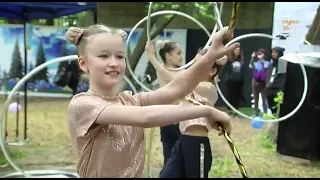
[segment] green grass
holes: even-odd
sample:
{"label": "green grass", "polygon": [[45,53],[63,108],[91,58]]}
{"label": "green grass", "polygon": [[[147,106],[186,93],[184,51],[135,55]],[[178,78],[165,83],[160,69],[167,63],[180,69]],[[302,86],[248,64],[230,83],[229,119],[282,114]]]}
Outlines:
{"label": "green grass", "polygon": [[[28,113],[28,142],[23,146],[10,146],[10,153],[17,164],[24,169],[53,169],[66,167],[75,169],[76,165],[76,157],[72,149],[69,136],[66,119],[67,119],[66,113],[69,99],[45,98],[29,98]],[[265,129],[257,130],[252,128],[250,120],[235,118],[233,121],[233,133],[231,136],[240,154],[242,160],[250,177],[265,178],[288,177],[298,178],[315,177],[320,177],[320,167],[315,165],[308,166],[295,163],[286,162],[280,159],[278,154],[275,152],[276,146],[269,140],[268,135]],[[227,142],[223,137],[217,136],[217,132],[210,132],[210,141],[212,149],[213,161],[209,177],[220,178],[241,178],[241,175],[231,150]],[[163,165],[162,148],[160,137],[159,128],[156,128],[153,141],[152,158],[151,163],[153,167],[153,177],[157,176]],[[15,126],[15,114],[8,113],[8,124],[9,140],[14,140]],[[251,116],[253,112],[251,108],[241,108],[240,110],[247,115]],[[24,112],[19,113],[20,124],[23,125],[23,122]],[[0,172],[4,172],[13,171],[10,168],[0,168]],[[5,162],[4,157],[0,155],[0,165]],[[0,109],[4,101],[3,97],[0,101]],[[23,126],[20,126],[20,134],[23,134]],[[148,138],[150,129],[145,130]]]}

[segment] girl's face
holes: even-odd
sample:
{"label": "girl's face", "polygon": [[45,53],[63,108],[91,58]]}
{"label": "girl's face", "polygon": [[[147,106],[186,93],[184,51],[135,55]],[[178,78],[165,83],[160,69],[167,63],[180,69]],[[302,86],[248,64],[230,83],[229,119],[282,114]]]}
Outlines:
{"label": "girl's face", "polygon": [[237,47],[234,51],[234,55],[237,56],[241,55],[240,54],[240,47]]}
{"label": "girl's face", "polygon": [[169,53],[165,54],[167,55],[166,58],[167,62],[172,65],[176,67],[180,67],[182,64],[183,57],[182,52],[182,47],[180,45],[176,44],[174,50],[173,50]]}
{"label": "girl's face", "polygon": [[257,57],[259,60],[263,60],[265,58],[265,54],[262,52],[258,52]]}
{"label": "girl's face", "polygon": [[277,51],[276,50],[272,50],[272,59],[276,60],[276,58],[277,60],[279,56]]}
{"label": "girl's face", "polygon": [[87,73],[91,83],[103,89],[111,89],[115,87],[122,79],[124,75],[126,67],[125,60],[124,46],[123,39],[118,34],[106,33],[102,33],[89,37],[88,43],[84,57],[79,57],[79,64],[81,69],[86,73]]}

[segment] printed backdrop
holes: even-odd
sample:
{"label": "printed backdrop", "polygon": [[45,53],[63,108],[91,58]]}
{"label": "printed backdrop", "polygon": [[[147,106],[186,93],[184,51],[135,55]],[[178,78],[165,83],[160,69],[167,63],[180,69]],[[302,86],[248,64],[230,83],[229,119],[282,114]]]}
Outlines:
{"label": "printed backdrop", "polygon": [[[275,2],[274,14],[273,21],[273,35],[276,39],[272,41],[272,47],[276,46],[280,46],[285,48],[286,50],[284,54],[291,53],[309,51],[317,47],[309,48],[312,46],[307,46],[302,43],[303,39],[304,39],[315,16],[318,8],[320,4],[319,2],[298,2],[300,3],[292,2]],[[281,34],[285,37],[280,38]]]}
{"label": "printed backdrop", "polygon": [[[27,63],[26,65],[29,72],[35,67],[44,62],[63,56],[72,55],[76,54],[76,47],[65,40],[65,34],[68,28],[58,28],[50,26],[33,26],[29,24],[27,26]],[[24,57],[25,59],[24,50],[24,30],[22,25],[0,25],[0,54],[1,52],[0,61],[0,93],[3,93],[12,89],[18,80],[24,76]],[[60,87],[54,84],[53,82],[56,75],[59,70],[59,64],[53,64],[33,77],[27,85],[29,94],[35,94],[39,95],[44,94],[52,96],[62,96],[66,94],[70,95],[72,92],[70,88],[66,87]],[[177,42],[185,49],[186,47],[186,30],[174,29],[176,30],[167,29],[158,36],[157,39],[165,39]],[[141,78],[145,78],[145,72],[148,65],[148,61],[144,53],[134,73]],[[137,29],[137,31],[133,33],[130,43],[131,50],[133,50],[137,43],[141,34],[141,29]],[[129,35],[130,29],[125,29]]]}

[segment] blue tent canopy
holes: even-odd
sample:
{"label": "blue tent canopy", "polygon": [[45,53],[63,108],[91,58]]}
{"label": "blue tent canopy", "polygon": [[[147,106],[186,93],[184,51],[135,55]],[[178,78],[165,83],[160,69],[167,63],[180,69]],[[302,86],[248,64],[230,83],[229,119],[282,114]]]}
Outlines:
{"label": "blue tent canopy", "polygon": [[0,2],[0,17],[11,19],[20,19],[28,21],[28,20],[43,19],[51,19],[74,14],[85,11],[90,10],[95,10],[97,6],[97,2]]}

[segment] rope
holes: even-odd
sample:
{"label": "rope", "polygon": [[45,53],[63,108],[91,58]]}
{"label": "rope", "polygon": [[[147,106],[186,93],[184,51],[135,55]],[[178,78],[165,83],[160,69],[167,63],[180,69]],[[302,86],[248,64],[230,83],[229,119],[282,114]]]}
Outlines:
{"label": "rope", "polygon": [[221,127],[223,126],[219,126],[220,131],[222,131],[224,136],[228,143],[233,153],[237,163],[240,171],[241,173],[243,178],[248,178],[248,176],[245,168],[242,162],[241,158],[235,145],[231,138],[228,134],[226,130]]}

